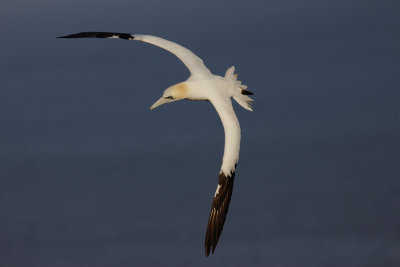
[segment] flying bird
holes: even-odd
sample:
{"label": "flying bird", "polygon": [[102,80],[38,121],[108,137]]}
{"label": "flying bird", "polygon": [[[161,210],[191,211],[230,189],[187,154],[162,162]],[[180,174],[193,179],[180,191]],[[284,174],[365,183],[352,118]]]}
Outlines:
{"label": "flying bird", "polygon": [[237,164],[239,159],[241,132],[239,122],[233,109],[231,99],[232,98],[241,106],[247,110],[252,111],[251,103],[253,100],[247,95],[253,95],[253,93],[247,90],[247,86],[238,81],[234,66],[227,69],[224,77],[212,74],[210,70],[206,67],[201,59],[188,49],[178,44],[159,37],[147,35],[125,33],[103,32],[83,32],[59,37],[57,38],[118,38],[126,40],[135,40],[149,43],[164,49],[170,52],[180,59],[190,72],[189,78],[185,81],[173,85],[165,89],[161,98],[154,103],[150,108],[151,110],[164,104],[180,100],[210,101],[219,115],[223,125],[225,136],[225,141],[223,158],[217,188],[215,192],[209,217],[205,240],[205,255],[208,256],[210,251],[214,252],[222,231],[228,210],[231,198]]}

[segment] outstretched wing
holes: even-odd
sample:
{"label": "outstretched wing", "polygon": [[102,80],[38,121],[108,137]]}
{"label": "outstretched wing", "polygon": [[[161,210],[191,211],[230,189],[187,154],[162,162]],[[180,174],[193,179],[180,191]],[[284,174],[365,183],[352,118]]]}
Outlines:
{"label": "outstretched wing", "polygon": [[234,171],[227,175],[226,175],[221,171],[219,177],[219,181],[217,189],[215,193],[212,205],[206,234],[205,245],[205,255],[208,256],[211,250],[213,254],[222,231],[228,210],[231,198],[233,188],[235,173]]}
{"label": "outstretched wing", "polygon": [[208,224],[205,241],[205,255],[208,256],[211,250],[213,254],[215,249],[223,228],[230,202],[233,188],[236,166],[239,158],[240,142],[241,135],[240,132],[240,126],[232,106],[231,100],[227,97],[226,98],[219,97],[210,100],[220,117],[224,128],[225,138],[224,152],[218,186],[214,196],[209,219]]}
{"label": "outstretched wing", "polygon": [[59,37],[57,38],[118,38],[126,40],[136,40],[146,42],[162,48],[170,52],[179,58],[184,64],[188,68],[192,75],[205,75],[210,74],[210,70],[206,67],[201,59],[188,49],[178,44],[164,39],[159,37],[148,35],[134,34],[126,33],[104,32],[83,32]]}

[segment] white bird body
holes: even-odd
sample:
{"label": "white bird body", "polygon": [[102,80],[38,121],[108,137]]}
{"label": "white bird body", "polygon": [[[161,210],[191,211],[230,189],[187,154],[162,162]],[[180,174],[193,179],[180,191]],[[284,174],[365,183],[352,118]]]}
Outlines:
{"label": "white bird body", "polygon": [[[224,153],[221,171],[228,174],[235,170],[235,165],[238,162],[239,156],[241,132],[239,123],[232,106],[231,97],[238,95],[238,93],[232,82],[227,78],[211,74],[206,77],[199,78],[191,76],[187,81],[178,84],[178,90],[183,90],[179,88],[186,88],[186,94],[185,98],[189,100],[206,100],[211,102],[219,115],[224,127],[225,139]],[[177,87],[171,87],[176,90]]]}
{"label": "white bird body", "polygon": [[239,158],[241,132],[239,123],[232,106],[231,98],[235,99],[243,108],[252,111],[251,106],[252,99],[246,95],[253,94],[246,90],[247,86],[241,84],[237,79],[237,74],[234,74],[234,66],[230,67],[226,72],[224,77],[212,74],[200,58],[188,49],[173,42],[158,37],[138,34],[99,32],[83,32],[66,36],[59,38],[119,38],[129,40],[137,40],[153,44],[167,50],[177,56],[185,65],[190,70],[191,74],[187,80],[168,87],[163,93],[162,97],[149,108],[151,109],[155,108],[163,104],[183,99],[199,101],[207,101],[211,102],[220,117],[224,128],[225,138],[224,152],[221,169],[219,176],[219,182],[215,193],[208,224],[205,243],[206,253],[208,257],[210,250],[214,251],[222,230],[228,210],[232,191],[236,168]]}
{"label": "white bird body", "polygon": [[[244,98],[244,101],[249,101],[247,96],[241,95],[234,80],[230,77],[223,77],[209,73],[210,74],[192,75],[184,82],[172,86],[164,92],[163,97],[167,97],[168,95],[175,94],[175,99],[182,99],[203,101],[205,100],[211,102],[219,115],[224,127],[225,137],[225,141],[223,161],[221,168],[221,171],[228,174],[235,170],[235,165],[239,161],[239,156],[241,132],[239,123],[232,106],[231,97],[234,97],[240,99]],[[246,106],[246,108],[251,110],[250,106]]]}

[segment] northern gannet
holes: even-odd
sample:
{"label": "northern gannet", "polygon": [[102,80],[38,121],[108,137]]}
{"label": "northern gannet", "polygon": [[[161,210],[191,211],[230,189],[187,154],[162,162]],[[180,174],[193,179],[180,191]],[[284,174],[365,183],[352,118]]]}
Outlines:
{"label": "northern gannet", "polygon": [[215,192],[209,217],[205,240],[205,255],[208,256],[210,251],[214,252],[222,231],[228,210],[233,187],[236,168],[239,158],[241,132],[238,120],[232,106],[231,97],[246,110],[252,111],[251,104],[253,100],[247,95],[254,95],[250,91],[246,90],[247,86],[238,81],[234,66],[227,69],[224,77],[212,74],[208,68],[204,65],[203,61],[192,52],[186,48],[173,42],[155,36],[125,33],[101,32],[82,32],[57,38],[119,38],[127,40],[134,40],[146,42],[162,48],[170,52],[180,59],[189,70],[191,74],[187,80],[168,87],[163,93],[162,97],[149,108],[151,110],[163,104],[183,99],[190,100],[207,101],[211,102],[219,115],[224,128],[225,138],[224,153],[219,178],[218,186]]}

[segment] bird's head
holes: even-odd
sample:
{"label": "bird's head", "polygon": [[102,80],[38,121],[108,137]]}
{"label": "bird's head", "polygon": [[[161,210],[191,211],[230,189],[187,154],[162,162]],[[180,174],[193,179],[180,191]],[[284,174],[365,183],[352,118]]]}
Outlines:
{"label": "bird's head", "polygon": [[151,106],[150,109],[151,110],[166,103],[173,102],[178,100],[185,99],[187,96],[188,91],[188,87],[186,83],[185,82],[181,82],[181,83],[176,84],[166,89],[163,93],[162,97]]}

